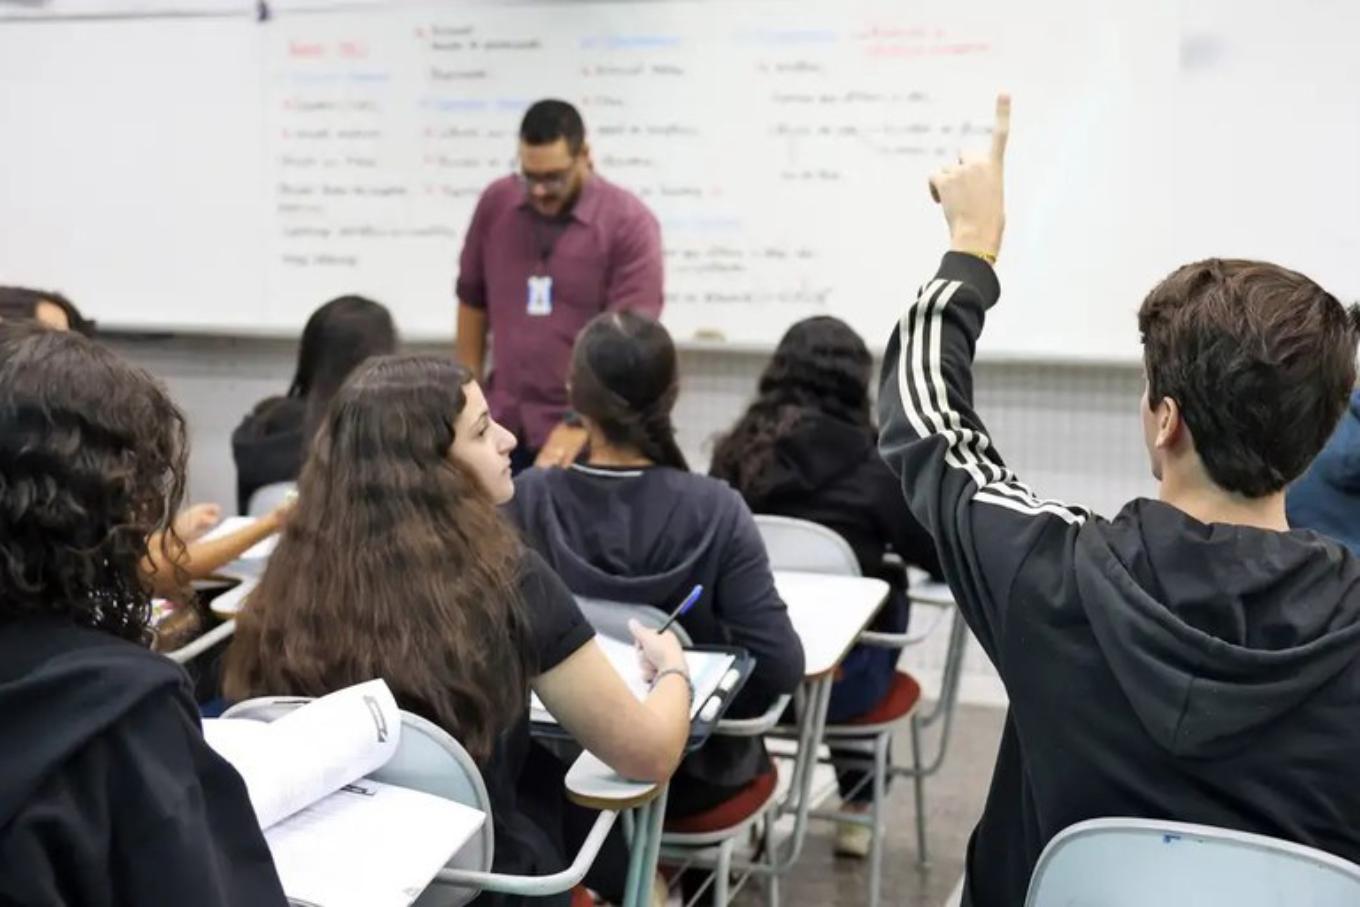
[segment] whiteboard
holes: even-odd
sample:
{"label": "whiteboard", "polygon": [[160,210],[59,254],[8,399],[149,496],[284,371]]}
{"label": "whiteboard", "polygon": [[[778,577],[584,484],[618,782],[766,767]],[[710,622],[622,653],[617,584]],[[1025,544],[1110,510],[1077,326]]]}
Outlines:
{"label": "whiteboard", "polygon": [[[160,329],[294,334],[320,301],[360,291],[389,304],[408,338],[451,337],[457,257],[478,192],[512,168],[519,117],[540,96],[564,96],[584,111],[597,172],[641,195],[661,220],[667,259],[666,321],[679,341],[716,334],[735,346],[770,346],[793,320],[815,313],[839,314],[879,346],[916,286],[931,275],[948,237],[925,188],[928,173],[966,147],[985,145],[994,91],[1003,86],[1017,98],[1008,176],[1008,229],[1000,269],[1004,292],[980,347],[981,355],[1130,361],[1139,355],[1134,314],[1146,290],[1181,261],[1210,254],[1267,256],[1307,271],[1341,296],[1358,296],[1360,120],[1353,95],[1360,17],[1347,0],[1308,0],[1287,6],[1266,0],[1154,0],[1140,4],[1052,0],[1040,4],[787,0],[665,0],[631,3],[401,3],[325,12],[315,0],[277,1],[270,21],[0,24],[0,71],[11,88],[0,101],[0,126],[9,136],[36,123],[42,141],[26,151],[0,145],[6,192],[0,200],[0,279],[64,287],[106,324]],[[56,66],[52,47],[81,49]]]}
{"label": "whiteboard", "polygon": [[261,230],[266,214],[263,204],[263,142],[258,28],[241,3],[242,14],[231,18],[58,22],[0,22],[0,244],[0,282],[63,291],[100,324],[161,329],[236,330],[272,321],[265,295]]}

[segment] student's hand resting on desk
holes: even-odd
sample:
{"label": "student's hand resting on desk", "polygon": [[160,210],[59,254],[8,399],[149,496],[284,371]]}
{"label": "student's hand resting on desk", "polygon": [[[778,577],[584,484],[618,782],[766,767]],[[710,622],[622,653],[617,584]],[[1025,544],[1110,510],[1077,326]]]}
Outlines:
{"label": "student's hand resting on desk", "polygon": [[930,177],[931,196],[942,206],[950,232],[952,250],[995,259],[999,251],[1005,222],[1003,180],[1005,151],[1009,132],[1011,104],[1010,95],[1000,94],[996,102],[996,120],[990,149],[987,153],[963,152],[958,163],[947,165]]}
{"label": "student's hand resting on desk", "polygon": [[538,467],[566,467],[574,463],[588,441],[588,434],[585,428],[568,424],[564,422],[553,428],[539,453],[534,465]]}
{"label": "student's hand resting on desk", "polygon": [[635,619],[629,619],[628,626],[638,647],[639,660],[644,678],[650,683],[661,670],[677,669],[687,673],[688,669],[682,648],[676,636],[672,632],[661,633],[646,627]]}
{"label": "student's hand resting on desk", "polygon": [[175,535],[186,543],[197,540],[220,523],[223,514],[220,505],[213,503],[194,504],[180,512],[174,520]]}

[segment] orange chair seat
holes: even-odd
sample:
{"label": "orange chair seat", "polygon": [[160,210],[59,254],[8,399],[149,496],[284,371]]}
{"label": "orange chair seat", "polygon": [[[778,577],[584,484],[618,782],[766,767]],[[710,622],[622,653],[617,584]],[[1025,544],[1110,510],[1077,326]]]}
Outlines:
{"label": "orange chair seat", "polygon": [[737,793],[728,799],[705,811],[680,818],[668,819],[664,826],[664,831],[687,834],[701,834],[714,832],[737,825],[750,817],[766,804],[777,786],[778,770],[772,765],[769,770],[759,775],[747,784]]}
{"label": "orange chair seat", "polygon": [[867,712],[837,724],[844,725],[870,725],[886,723],[900,718],[907,714],[914,708],[921,698],[921,687],[917,680],[909,674],[899,671],[895,675],[889,689],[881,700]]}

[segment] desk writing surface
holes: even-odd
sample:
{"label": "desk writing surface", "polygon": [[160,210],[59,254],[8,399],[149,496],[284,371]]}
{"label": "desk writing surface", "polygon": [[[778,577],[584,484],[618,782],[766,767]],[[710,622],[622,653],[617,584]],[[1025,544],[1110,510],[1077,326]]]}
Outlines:
{"label": "desk writing surface", "polygon": [[565,784],[569,797],[576,803],[598,809],[620,810],[640,805],[649,801],[660,793],[661,786],[652,782],[634,781],[624,778],[588,750],[584,750],[568,771]]}
{"label": "desk writing surface", "polygon": [[867,627],[887,598],[889,587],[885,581],[876,578],[783,571],[774,571],[776,588],[788,608],[791,622],[805,649],[805,674],[809,679],[820,676],[835,669],[859,636]]}

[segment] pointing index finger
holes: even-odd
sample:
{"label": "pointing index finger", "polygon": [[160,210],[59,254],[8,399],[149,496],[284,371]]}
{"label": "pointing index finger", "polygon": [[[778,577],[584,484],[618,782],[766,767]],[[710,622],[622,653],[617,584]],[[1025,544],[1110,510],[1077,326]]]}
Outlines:
{"label": "pointing index finger", "polygon": [[1011,98],[1008,93],[1002,93],[997,96],[995,122],[992,140],[991,154],[994,161],[998,163],[1003,161],[1010,128]]}

